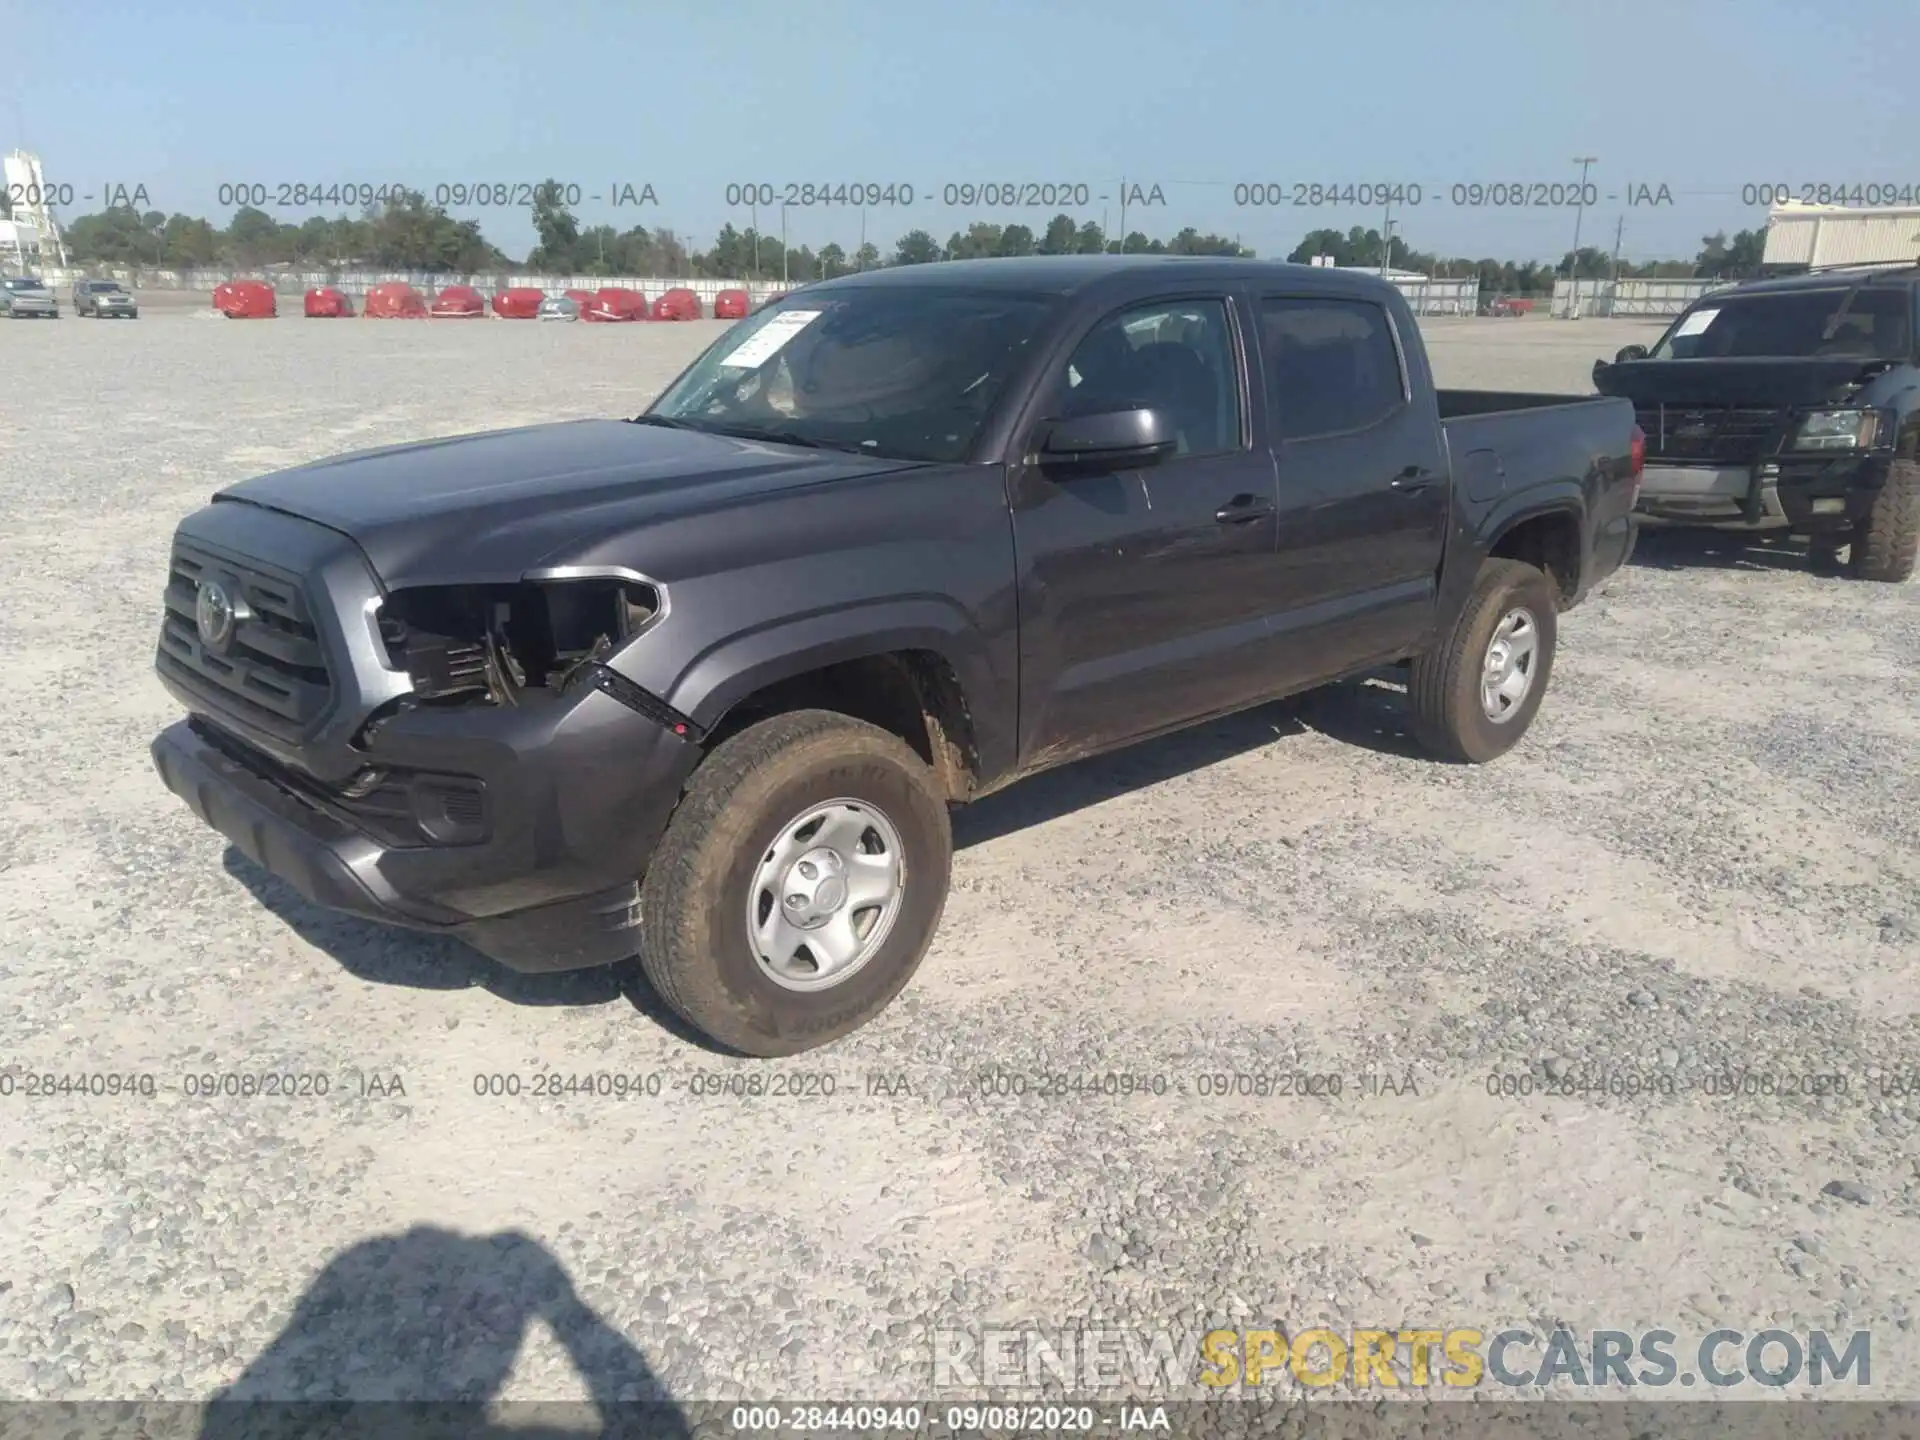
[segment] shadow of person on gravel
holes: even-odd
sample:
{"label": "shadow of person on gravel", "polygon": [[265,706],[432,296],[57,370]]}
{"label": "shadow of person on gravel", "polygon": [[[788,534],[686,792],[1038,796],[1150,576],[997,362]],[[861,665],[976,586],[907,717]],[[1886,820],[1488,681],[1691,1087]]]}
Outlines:
{"label": "shadow of person on gravel", "polygon": [[[214,1395],[202,1412],[199,1440],[274,1440],[283,1436],[408,1436],[431,1440],[541,1440],[593,1436],[690,1437],[692,1427],[637,1350],[579,1297],[560,1262],[540,1244],[516,1231],[475,1237],[427,1226],[362,1242],[334,1258],[310,1284],[286,1327],[231,1385]],[[565,1349],[592,1402],[497,1402],[533,1320],[542,1320]]]}
{"label": "shadow of person on gravel", "polygon": [[1709,529],[1650,527],[1641,529],[1630,563],[1634,566],[1669,571],[1716,568],[1721,569],[1798,571],[1824,575],[1828,570],[1812,556],[1807,539],[1776,532],[1717,531]]}

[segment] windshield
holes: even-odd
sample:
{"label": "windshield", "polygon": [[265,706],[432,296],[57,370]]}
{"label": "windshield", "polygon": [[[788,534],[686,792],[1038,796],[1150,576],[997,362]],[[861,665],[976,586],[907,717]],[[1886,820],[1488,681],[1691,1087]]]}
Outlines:
{"label": "windshield", "polygon": [[873,287],[790,296],[732,327],[647,412],[697,428],[790,439],[899,459],[951,462],[966,458],[1013,368],[1029,352],[1052,305],[1046,300],[1005,294]]}
{"label": "windshield", "polygon": [[89,283],[88,289],[90,293],[117,293],[121,288],[117,283],[108,281],[98,281]]}
{"label": "windshield", "polygon": [[1912,299],[1904,288],[1832,288],[1707,298],[1685,313],[1651,353],[1654,360],[1733,358],[1845,358],[1865,360],[1905,360],[1910,352]]}
{"label": "windshield", "polygon": [[36,290],[46,288],[39,279],[27,277],[8,278],[5,282],[6,288],[10,290]]}

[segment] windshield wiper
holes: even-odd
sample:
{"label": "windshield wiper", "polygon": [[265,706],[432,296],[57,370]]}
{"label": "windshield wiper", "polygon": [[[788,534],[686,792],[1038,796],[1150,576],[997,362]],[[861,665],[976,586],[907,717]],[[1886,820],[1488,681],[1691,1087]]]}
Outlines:
{"label": "windshield wiper", "polygon": [[807,448],[832,450],[855,454],[872,455],[873,451],[857,442],[839,441],[807,435],[789,429],[734,425],[716,425],[711,427],[714,433],[745,439],[792,445]]}
{"label": "windshield wiper", "polygon": [[832,450],[847,453],[869,455],[873,453],[868,447],[857,442],[833,440],[807,436],[792,431],[776,429],[756,432],[754,438],[765,438],[776,442],[811,448]]}
{"label": "windshield wiper", "polygon": [[831,440],[803,434],[793,430],[711,422],[701,423],[673,417],[648,413],[629,418],[628,422],[730,437],[871,456],[877,452],[857,442]]}
{"label": "windshield wiper", "polygon": [[649,413],[627,418],[627,423],[656,426],[666,428],[695,431],[700,431],[707,428],[682,419]]}

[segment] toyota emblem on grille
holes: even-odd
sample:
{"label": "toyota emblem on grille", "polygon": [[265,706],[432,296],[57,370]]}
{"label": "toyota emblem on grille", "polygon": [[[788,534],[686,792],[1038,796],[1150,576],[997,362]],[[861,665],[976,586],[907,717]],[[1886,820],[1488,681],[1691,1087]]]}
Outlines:
{"label": "toyota emblem on grille", "polygon": [[198,584],[196,602],[196,625],[202,643],[216,650],[224,650],[230,641],[241,611],[226,587],[217,580],[205,580]]}

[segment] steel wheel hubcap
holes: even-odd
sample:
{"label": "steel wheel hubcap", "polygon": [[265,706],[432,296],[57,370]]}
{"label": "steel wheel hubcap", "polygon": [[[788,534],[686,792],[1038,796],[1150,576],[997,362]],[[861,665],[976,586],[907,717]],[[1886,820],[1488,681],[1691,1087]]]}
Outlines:
{"label": "steel wheel hubcap", "polygon": [[1483,713],[1494,723],[1503,723],[1513,718],[1526,699],[1534,683],[1539,655],[1539,635],[1537,622],[1529,610],[1518,608],[1508,611],[1497,627],[1486,651],[1481,686]]}
{"label": "steel wheel hubcap", "polygon": [[764,975],[783,988],[800,991],[827,989],[845,981],[867,964],[884,943],[898,915],[905,886],[904,850],[896,827],[881,810],[867,802],[843,798],[812,806],[779,828],[757,867],[748,893],[747,926],[750,944]]}

